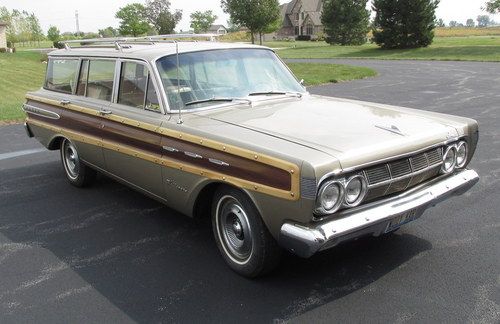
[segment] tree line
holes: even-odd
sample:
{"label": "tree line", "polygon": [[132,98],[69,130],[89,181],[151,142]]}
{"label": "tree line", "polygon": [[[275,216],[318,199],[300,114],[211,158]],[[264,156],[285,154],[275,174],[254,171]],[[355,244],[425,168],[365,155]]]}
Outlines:
{"label": "tree line", "polygon": [[17,43],[30,43],[39,42],[45,39],[44,34],[38,19],[34,13],[30,13],[26,11],[20,11],[15,9],[10,12],[6,7],[0,6],[0,21],[4,22],[8,24],[6,32],[8,47],[13,47]]}

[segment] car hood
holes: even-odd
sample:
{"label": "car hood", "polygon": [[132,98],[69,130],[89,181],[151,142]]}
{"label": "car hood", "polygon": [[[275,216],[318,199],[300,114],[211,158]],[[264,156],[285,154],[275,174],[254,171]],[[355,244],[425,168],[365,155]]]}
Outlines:
{"label": "car hood", "polygon": [[252,107],[227,110],[218,110],[206,111],[202,114],[209,118],[273,136],[321,151],[339,159],[342,167],[346,168],[417,150],[458,136],[457,130],[445,122],[444,118],[434,118],[419,114],[418,110],[394,107],[371,103],[308,95],[301,99],[293,98],[269,100],[258,102]]}

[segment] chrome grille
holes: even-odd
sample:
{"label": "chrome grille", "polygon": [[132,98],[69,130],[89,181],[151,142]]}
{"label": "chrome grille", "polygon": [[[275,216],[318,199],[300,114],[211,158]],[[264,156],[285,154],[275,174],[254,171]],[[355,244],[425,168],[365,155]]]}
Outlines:
{"label": "chrome grille", "polygon": [[368,191],[364,201],[369,201],[387,195],[403,191],[438,175],[442,164],[442,154],[443,148],[439,147],[419,154],[374,166],[364,170],[368,184]]}

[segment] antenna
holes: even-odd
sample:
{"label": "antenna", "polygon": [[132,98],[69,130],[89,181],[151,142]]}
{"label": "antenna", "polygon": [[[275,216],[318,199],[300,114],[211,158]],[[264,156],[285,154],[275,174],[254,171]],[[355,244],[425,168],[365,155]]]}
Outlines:
{"label": "antenna", "polygon": [[78,36],[80,34],[79,23],[79,19],[78,12],[76,9],[75,13],[76,27],[76,32]]}
{"label": "antenna", "polygon": [[183,124],[181,112],[183,104],[183,103],[180,90],[180,78],[179,73],[180,75],[179,69],[180,71],[179,56],[179,50],[178,45],[180,44],[176,41],[175,40],[176,48],[176,63],[177,81],[177,85],[178,95],[181,101],[179,106],[178,109],[178,119],[177,124]]}

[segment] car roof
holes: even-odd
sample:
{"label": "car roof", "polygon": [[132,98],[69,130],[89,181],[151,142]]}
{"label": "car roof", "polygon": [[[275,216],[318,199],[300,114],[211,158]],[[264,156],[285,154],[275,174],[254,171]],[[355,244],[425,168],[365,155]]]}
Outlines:
{"label": "car roof", "polygon": [[175,42],[139,44],[127,43],[121,44],[120,50],[113,46],[105,47],[85,46],[56,50],[49,53],[49,57],[64,56],[64,57],[71,56],[79,57],[82,56],[87,57],[126,58],[140,59],[149,61],[153,61],[164,56],[176,54],[176,47],[178,46],[179,53],[184,53],[200,51],[224,49],[263,49],[272,50],[267,47],[243,43],[229,43],[205,41],[201,42]]}

